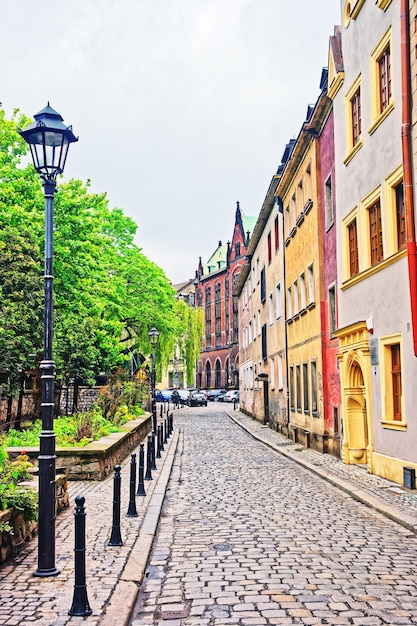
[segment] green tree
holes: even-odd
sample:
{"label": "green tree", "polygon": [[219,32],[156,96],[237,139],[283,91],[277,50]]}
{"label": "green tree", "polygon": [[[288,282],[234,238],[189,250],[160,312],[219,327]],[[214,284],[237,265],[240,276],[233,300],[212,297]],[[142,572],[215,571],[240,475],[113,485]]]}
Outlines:
{"label": "green tree", "polygon": [[181,321],[182,326],[177,343],[178,343],[181,355],[185,362],[186,378],[187,386],[192,386],[195,382],[194,377],[196,364],[200,351],[203,328],[203,312],[201,308],[193,308],[188,305],[182,300],[178,300],[176,304],[177,314]]}
{"label": "green tree", "polygon": [[[157,350],[157,367],[166,366],[175,346],[180,344],[189,363],[196,359],[197,318],[177,302],[175,291],[161,269],[144,255],[134,242],[137,225],[118,208],[110,208],[106,194],[91,193],[89,182],[59,180],[55,202],[54,241],[54,357],[57,367],[57,381],[67,378],[75,371],[88,382],[92,382],[99,371],[109,371],[122,365],[129,349],[147,355],[151,352],[148,333],[153,325],[161,332]],[[8,121],[0,107],[0,306],[0,370],[7,371],[15,380],[19,364],[24,364],[29,353],[42,353],[44,209],[44,198],[40,179],[28,157],[28,147],[16,130],[18,126],[22,127],[30,121],[16,111]]]}
{"label": "green tree", "polygon": [[42,276],[42,258],[40,237],[42,220],[35,208],[43,196],[35,184],[37,176],[33,168],[19,169],[20,162],[28,149],[16,131],[16,127],[27,123],[28,119],[14,111],[12,120],[6,120],[4,112],[0,107],[0,371],[7,372],[11,385],[10,391],[16,391],[19,379],[19,369],[27,364],[29,354],[42,350],[43,289]]}
{"label": "green tree", "polygon": [[6,226],[0,230],[0,369],[8,373],[11,383],[11,391],[15,391],[19,377],[19,370],[27,365],[29,355],[42,349],[43,287],[40,271],[40,255],[38,245],[33,241],[29,232],[23,230],[19,232],[10,226]]}

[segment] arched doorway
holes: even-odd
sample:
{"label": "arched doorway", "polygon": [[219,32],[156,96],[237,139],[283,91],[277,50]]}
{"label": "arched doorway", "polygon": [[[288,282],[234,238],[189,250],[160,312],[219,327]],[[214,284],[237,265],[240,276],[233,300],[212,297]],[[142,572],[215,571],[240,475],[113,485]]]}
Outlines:
{"label": "arched doorway", "polygon": [[373,461],[372,391],[371,360],[369,333],[366,321],[359,321],[335,331],[335,335],[339,340],[339,349],[337,357],[339,362],[343,409],[342,416],[342,437],[341,456],[344,463],[351,464],[367,464],[368,473],[372,473]]}
{"label": "arched doorway", "polygon": [[366,464],[368,460],[367,457],[367,450],[369,441],[368,432],[368,422],[364,378],[361,367],[356,360],[351,360],[350,367],[348,373],[348,385],[345,390],[346,398],[345,429],[343,446],[346,463],[355,464]]}
{"label": "arched doorway", "polygon": [[229,362],[230,364],[229,358],[228,356],[225,362],[225,387],[228,388],[231,384],[231,376],[230,367]]}
{"label": "arched doorway", "polygon": [[211,388],[211,366],[210,361],[207,361],[206,364],[205,369],[206,387],[207,389]]}
{"label": "arched doorway", "polygon": [[237,355],[235,359],[234,365],[233,363],[231,372],[232,376],[232,383],[237,390],[239,387],[239,355]]}
{"label": "arched doorway", "polygon": [[222,387],[221,378],[221,363],[219,359],[217,359],[215,363],[215,376],[214,387],[218,389]]}

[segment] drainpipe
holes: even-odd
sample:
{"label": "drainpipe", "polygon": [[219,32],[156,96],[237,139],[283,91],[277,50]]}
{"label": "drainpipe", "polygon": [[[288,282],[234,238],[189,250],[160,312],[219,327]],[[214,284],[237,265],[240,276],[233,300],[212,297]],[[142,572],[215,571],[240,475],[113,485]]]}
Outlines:
{"label": "drainpipe", "polygon": [[415,232],[415,213],[413,187],[411,120],[411,90],[410,65],[411,61],[410,48],[409,5],[409,0],[402,0],[400,5],[401,11],[401,54],[402,76],[402,123],[401,132],[404,176],[403,180],[404,190],[404,198],[406,217],[406,237],[410,295],[411,315],[414,353],[417,357],[417,256]]}

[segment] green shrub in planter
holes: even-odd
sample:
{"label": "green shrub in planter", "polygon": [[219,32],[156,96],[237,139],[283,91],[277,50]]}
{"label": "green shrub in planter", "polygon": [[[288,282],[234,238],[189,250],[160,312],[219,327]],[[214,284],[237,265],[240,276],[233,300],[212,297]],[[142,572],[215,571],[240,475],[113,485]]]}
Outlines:
{"label": "green shrub in planter", "polygon": [[[19,486],[19,481],[31,478],[30,468],[34,466],[27,460],[28,456],[22,453],[15,462],[9,462],[7,452],[4,446],[0,446],[0,511],[8,509],[13,510],[13,515],[22,513],[27,524],[37,520],[38,494],[35,491],[27,487]],[[0,532],[14,532],[8,521],[0,524]]]}

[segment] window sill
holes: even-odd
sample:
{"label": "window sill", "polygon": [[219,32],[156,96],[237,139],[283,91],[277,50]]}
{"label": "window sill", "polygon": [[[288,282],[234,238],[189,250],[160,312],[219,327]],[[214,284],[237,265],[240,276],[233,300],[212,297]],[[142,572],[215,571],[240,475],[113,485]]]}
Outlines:
{"label": "window sill", "polygon": [[304,207],[304,215],[306,215],[309,213],[313,206],[313,202],[312,199],[308,199]]}
{"label": "window sill", "polygon": [[391,100],[391,101],[387,108],[380,114],[378,116],[374,121],[368,131],[369,135],[373,134],[375,131],[391,112],[394,108],[395,104],[393,100]]}
{"label": "window sill", "polygon": [[305,216],[304,212],[301,212],[297,219],[296,224],[297,228],[304,222]]}
{"label": "window sill", "polygon": [[309,310],[313,310],[311,309],[315,308],[316,304],[314,301],[312,302],[307,305],[307,309]]}
{"label": "window sill", "polygon": [[392,0],[376,0],[376,3],[377,7],[384,11],[386,10],[389,5],[391,1]]}
{"label": "window sill", "polygon": [[353,286],[372,275],[384,269],[392,264],[397,261],[407,256],[407,250],[403,248],[402,249],[390,256],[385,259],[379,263],[366,269],[351,277],[344,281],[341,286],[342,291],[352,286]]}
{"label": "window sill", "polygon": [[401,421],[389,420],[380,420],[381,425],[386,429],[400,431],[405,431],[407,430],[407,426],[406,422]]}
{"label": "window sill", "polygon": [[362,146],[363,144],[363,139],[361,138],[349,151],[346,156],[343,162],[346,166],[349,163]]}

